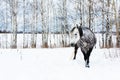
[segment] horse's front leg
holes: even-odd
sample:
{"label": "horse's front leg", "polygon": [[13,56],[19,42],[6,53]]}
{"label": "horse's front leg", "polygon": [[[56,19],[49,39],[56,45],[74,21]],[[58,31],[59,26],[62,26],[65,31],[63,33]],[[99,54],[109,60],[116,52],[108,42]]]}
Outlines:
{"label": "horse's front leg", "polygon": [[89,58],[93,48],[90,48],[87,53],[86,56],[87,58],[85,62],[86,62],[86,67],[90,67],[89,64]]}
{"label": "horse's front leg", "polygon": [[78,48],[77,44],[76,43],[74,50],[74,55],[73,60],[77,59],[76,58],[76,56]]}

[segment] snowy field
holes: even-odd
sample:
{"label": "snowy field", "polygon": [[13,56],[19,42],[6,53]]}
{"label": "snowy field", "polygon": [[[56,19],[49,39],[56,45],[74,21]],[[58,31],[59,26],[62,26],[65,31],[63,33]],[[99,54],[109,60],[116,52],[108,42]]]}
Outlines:
{"label": "snowy field", "polygon": [[0,49],[0,80],[120,80],[120,75],[119,77],[120,71],[120,50],[119,48],[101,49],[99,47],[99,39],[96,46],[92,52],[90,58],[90,68],[85,68],[85,64],[83,58],[83,56],[79,48],[78,53],[76,59],[77,60],[72,60],[74,48],[71,47],[67,48],[58,48],[44,49],[40,48],[36,49]]}
{"label": "snowy field", "polygon": [[[72,56],[73,48],[57,48],[55,49],[14,49],[1,49],[0,52],[0,80],[120,80],[120,75],[119,77],[120,71],[120,50],[118,49],[109,49],[111,50],[105,49],[94,49],[91,55],[90,62],[90,68],[85,68],[84,65],[83,55],[81,54],[80,50],[78,51],[77,58],[76,60],[72,60]],[[115,55],[113,54],[117,54],[117,56]]]}

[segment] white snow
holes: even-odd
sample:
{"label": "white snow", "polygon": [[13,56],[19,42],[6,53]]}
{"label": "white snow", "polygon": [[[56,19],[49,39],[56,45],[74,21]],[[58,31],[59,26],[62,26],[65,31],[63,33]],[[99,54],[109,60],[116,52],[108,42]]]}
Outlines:
{"label": "white snow", "polygon": [[[78,51],[77,58],[76,60],[72,60],[72,54],[74,50],[74,48],[70,47],[72,48],[63,48],[45,49],[0,49],[0,80],[120,80],[120,75],[119,77],[120,71],[120,49],[97,49],[99,48],[94,49],[90,57],[90,68],[86,68],[83,66],[85,66],[82,53],[81,54],[80,48]],[[117,56],[114,55],[118,54],[117,55]],[[109,56],[112,55],[112,57]]]}
{"label": "white snow", "polygon": [[[83,55],[79,48],[78,53],[76,59],[77,60],[72,60],[74,49],[73,47],[63,48],[51,48],[47,49],[43,48],[31,49],[0,49],[0,80],[120,80],[120,75],[119,77],[120,71],[120,49],[118,48],[100,49],[99,45],[101,44],[101,35],[96,35],[97,37],[97,41],[96,48],[94,48],[91,54],[90,59],[90,68],[86,68],[85,65],[84,58],[83,60]],[[1,41],[4,41],[3,37],[2,39],[1,37]],[[18,45],[20,46],[19,43]],[[9,40],[9,37],[8,38]]]}

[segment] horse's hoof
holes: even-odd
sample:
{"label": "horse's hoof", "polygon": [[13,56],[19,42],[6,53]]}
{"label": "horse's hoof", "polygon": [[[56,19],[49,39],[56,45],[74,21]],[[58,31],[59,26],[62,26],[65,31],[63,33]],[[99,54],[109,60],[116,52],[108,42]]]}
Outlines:
{"label": "horse's hoof", "polygon": [[89,67],[91,66],[87,65],[84,67],[91,68]]}
{"label": "horse's hoof", "polygon": [[76,58],[73,58],[74,61]]}
{"label": "horse's hoof", "polygon": [[74,57],[73,60],[75,60]]}

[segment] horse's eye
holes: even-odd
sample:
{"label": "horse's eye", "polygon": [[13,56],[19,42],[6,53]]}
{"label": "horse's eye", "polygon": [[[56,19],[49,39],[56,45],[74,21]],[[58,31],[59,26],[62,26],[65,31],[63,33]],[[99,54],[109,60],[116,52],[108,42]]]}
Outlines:
{"label": "horse's eye", "polygon": [[77,35],[76,33],[75,36]]}
{"label": "horse's eye", "polygon": [[77,34],[75,34],[75,38],[77,38]]}

